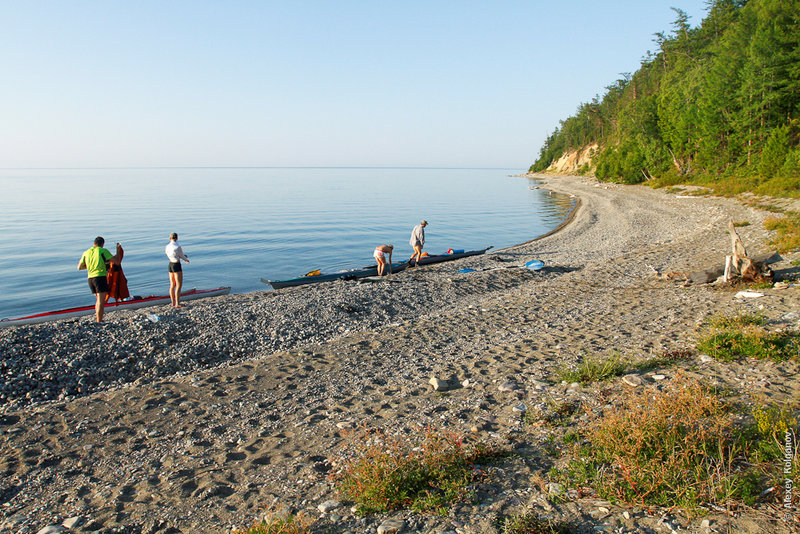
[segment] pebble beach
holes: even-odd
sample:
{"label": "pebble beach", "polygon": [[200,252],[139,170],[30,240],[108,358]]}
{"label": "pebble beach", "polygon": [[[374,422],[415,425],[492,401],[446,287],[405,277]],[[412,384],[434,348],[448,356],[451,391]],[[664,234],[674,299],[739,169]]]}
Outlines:
{"label": "pebble beach", "polygon": [[[633,361],[693,348],[701,325],[715,314],[760,313],[776,328],[800,328],[800,285],[791,283],[761,291],[762,298],[740,298],[734,289],[682,283],[682,275],[723,264],[730,249],[729,221],[748,222],[737,229],[750,255],[772,252],[763,222],[769,213],[742,200],[692,195],[690,190],[669,191],[599,183],[588,177],[539,176],[542,188],[577,199],[573,214],[556,232],[510,248],[453,262],[410,269],[375,282],[342,281],[193,301],[181,309],[162,307],[109,313],[101,325],[91,317],[0,329],[0,532],[164,532],[226,532],[251,525],[271,506],[315,516],[315,532],[498,533],[495,517],[530,510],[571,523],[578,532],[792,532],[793,526],[767,505],[735,513],[712,509],[703,517],[688,517],[674,510],[658,511],[621,507],[588,495],[552,500],[546,478],[553,461],[546,452],[549,430],[525,425],[524,412],[553,399],[589,403],[623,388],[643,387],[681,372],[730,391],[743,402],[800,400],[799,362],[741,361],[724,364],[698,354],[676,366],[644,372],[627,383],[619,377],[601,385],[565,384],[553,378],[555,368],[573,365],[589,355],[619,354]],[[490,468],[471,501],[458,503],[444,516],[400,512],[360,517],[329,478],[347,453],[348,442],[359,429],[381,428],[399,436],[417,434],[422,427],[444,428],[518,452]],[[777,280],[794,280],[799,253],[788,253],[773,267]],[[434,391],[431,379],[458,385],[449,392]],[[524,263],[536,259],[545,262],[542,271],[526,270]]]}

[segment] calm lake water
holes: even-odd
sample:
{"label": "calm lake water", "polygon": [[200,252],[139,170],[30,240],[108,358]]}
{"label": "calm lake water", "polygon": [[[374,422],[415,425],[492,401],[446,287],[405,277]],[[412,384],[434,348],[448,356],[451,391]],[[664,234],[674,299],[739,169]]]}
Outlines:
{"label": "calm lake water", "polygon": [[330,272],[373,264],[372,251],[378,244],[395,244],[395,259],[410,256],[408,241],[412,227],[423,218],[428,221],[425,250],[433,254],[453,249],[501,248],[526,241],[557,227],[572,207],[571,199],[530,188],[532,180],[509,176],[523,171],[509,169],[345,168],[142,168],[134,169],[0,170],[0,319],[94,303],[86,282],[86,272],[75,270],[80,256],[100,234],[113,254],[114,242],[121,242],[125,250],[123,266],[132,295],[166,294],[168,290],[167,261],[164,251],[170,232],[175,232],[192,263],[184,266],[184,289],[232,286],[234,293],[268,289],[259,278],[279,279],[296,277],[314,269]]}

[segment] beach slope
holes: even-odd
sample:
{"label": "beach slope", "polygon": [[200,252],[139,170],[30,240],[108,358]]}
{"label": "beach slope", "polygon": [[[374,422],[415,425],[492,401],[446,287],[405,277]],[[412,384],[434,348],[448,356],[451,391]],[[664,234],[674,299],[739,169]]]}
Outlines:
{"label": "beach slope", "polygon": [[[658,531],[666,520],[672,527],[696,532],[703,518],[688,519],[673,510],[650,514],[639,509],[614,507],[592,496],[547,499],[546,476],[553,463],[546,432],[527,424],[519,408],[566,401],[591,405],[628,386],[618,378],[600,385],[563,384],[552,375],[557,367],[575,364],[588,355],[620,355],[633,360],[694,348],[699,327],[714,314],[760,313],[782,327],[797,328],[798,287],[762,290],[763,298],[737,299],[736,291],[704,286],[686,287],[663,274],[691,272],[720,264],[729,250],[728,221],[749,222],[738,229],[751,254],[768,251],[765,212],[732,199],[678,195],[639,186],[602,185],[586,178],[541,176],[541,187],[580,200],[569,222],[556,233],[507,249],[453,263],[409,270],[377,283],[338,282],[277,291],[223,297],[178,310],[167,308],[109,315],[107,324],[95,325],[88,318],[0,331],[4,382],[0,387],[0,526],[11,532],[34,532],[72,517],[82,518],[76,530],[111,532],[219,532],[249,525],[272,504],[319,516],[318,528],[333,532],[373,532],[388,517],[402,520],[409,532],[497,532],[496,517],[532,509],[567,521],[581,532],[602,524],[625,531]],[[422,426],[448,429],[518,452],[493,467],[472,501],[460,503],[445,517],[404,513],[359,518],[336,492],[328,475],[339,469],[349,438],[363,428],[381,428],[398,435],[418,435]],[[695,356],[677,365],[641,374],[642,387],[684,371],[741,399],[779,402],[798,397],[798,362],[716,362]],[[734,515],[712,510],[709,523],[722,532],[790,532],[779,516],[763,507]],[[446,393],[433,392],[430,378],[455,379],[463,386]],[[543,271],[524,269],[525,261],[543,260]],[[792,275],[789,255],[775,268]],[[340,500],[323,514],[317,507],[329,500]]]}

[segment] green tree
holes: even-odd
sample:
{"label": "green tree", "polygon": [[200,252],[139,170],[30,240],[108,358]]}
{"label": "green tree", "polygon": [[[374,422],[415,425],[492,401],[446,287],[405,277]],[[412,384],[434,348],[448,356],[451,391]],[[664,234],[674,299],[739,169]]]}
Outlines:
{"label": "green tree", "polygon": [[707,17],[693,29],[685,12],[676,9],[671,33],[655,34],[656,53],[647,53],[636,73],[626,74],[607,87],[604,95],[578,107],[575,114],[563,121],[546,141],[532,169],[542,170],[567,151],[580,149],[593,142],[600,146],[593,159],[596,177],[603,179],[634,183],[667,173],[688,180],[700,177],[755,184],[758,176],[785,191],[796,191],[800,170],[800,5],[800,0],[709,0]]}

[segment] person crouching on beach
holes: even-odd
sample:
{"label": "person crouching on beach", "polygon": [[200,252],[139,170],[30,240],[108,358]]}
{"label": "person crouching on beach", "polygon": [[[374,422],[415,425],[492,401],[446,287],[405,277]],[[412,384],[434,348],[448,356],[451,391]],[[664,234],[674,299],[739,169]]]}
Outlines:
{"label": "person crouching on beach", "polygon": [[96,297],[95,311],[96,315],[96,322],[103,322],[105,304],[109,289],[107,281],[108,266],[109,262],[119,262],[118,255],[112,255],[108,250],[104,248],[104,238],[100,236],[95,238],[93,247],[85,251],[81,257],[77,269],[80,270],[87,270],[88,282],[91,291]]}
{"label": "person crouching on beach", "polygon": [[422,256],[422,251],[425,241],[425,234],[424,229],[427,225],[427,220],[422,220],[419,225],[418,225],[413,228],[410,240],[410,244],[413,248],[414,252],[409,261],[418,263]]}
{"label": "person crouching on beach", "polygon": [[182,287],[183,277],[182,269],[180,261],[182,260],[189,264],[189,259],[184,253],[181,246],[177,241],[178,237],[177,233],[172,233],[170,237],[170,241],[166,246],[165,251],[170,263],[168,268],[170,283],[170,298],[172,307],[181,308],[180,297]]}
{"label": "person crouching on beach", "polygon": [[[392,272],[392,257],[393,245],[381,245],[376,247],[373,255],[377,262],[377,268],[378,276],[383,276],[385,268],[388,262],[390,275]],[[388,255],[388,261],[387,258],[387,253]]]}

